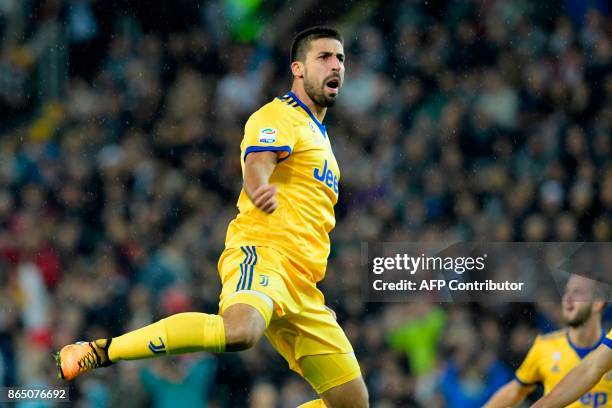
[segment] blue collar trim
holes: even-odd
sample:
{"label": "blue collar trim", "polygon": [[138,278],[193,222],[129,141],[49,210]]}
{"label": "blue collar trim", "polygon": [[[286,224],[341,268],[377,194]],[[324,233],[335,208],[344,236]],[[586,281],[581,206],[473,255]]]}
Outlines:
{"label": "blue collar trim", "polygon": [[309,108],[291,91],[289,91],[287,95],[295,101],[302,109],[306,111],[306,112],[318,127],[325,139],[326,135],[326,126],[321,123],[318,120]]}
{"label": "blue collar trim", "polygon": [[581,348],[572,343],[572,342],[569,335],[569,330],[566,330],[566,337],[569,344],[572,349],[577,353],[581,360],[582,359],[588,354],[599,346],[603,341],[606,336],[606,332],[602,329],[602,335],[598,341],[595,345],[589,348]]}

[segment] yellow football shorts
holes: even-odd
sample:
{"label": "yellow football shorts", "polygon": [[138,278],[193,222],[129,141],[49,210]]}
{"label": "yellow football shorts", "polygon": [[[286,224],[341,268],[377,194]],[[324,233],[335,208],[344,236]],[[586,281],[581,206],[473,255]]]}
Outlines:
{"label": "yellow football shorts", "polygon": [[[265,334],[275,349],[286,359],[290,368],[304,377],[319,394],[329,389],[353,380],[361,375],[360,370],[351,345],[343,331],[332,315],[324,306],[324,297],[321,291],[284,255],[272,248],[246,245],[239,248],[226,249],[220,257],[218,267],[223,286],[220,297],[219,314],[233,303],[245,303],[244,296],[236,296],[236,293],[258,292],[267,296],[274,302],[274,310]],[[256,305],[257,310],[261,310],[261,305]]]}

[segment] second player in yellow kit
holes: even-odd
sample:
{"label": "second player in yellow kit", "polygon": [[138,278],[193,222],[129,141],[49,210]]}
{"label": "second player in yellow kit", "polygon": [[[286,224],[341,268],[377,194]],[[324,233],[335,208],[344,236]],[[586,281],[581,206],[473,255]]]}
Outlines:
{"label": "second player in yellow kit", "polygon": [[[577,400],[583,403],[590,402],[593,407],[611,406],[610,393],[604,396],[596,391],[595,386],[603,385],[609,388],[612,381],[612,329],[597,348],[585,358],[564,377],[553,389],[534,404],[531,408],[558,408],[565,407],[572,403],[576,404]],[[584,397],[590,393],[590,397]]]}
{"label": "second player in yellow kit", "polygon": [[[485,408],[503,408],[517,406],[535,390],[538,383],[544,385],[544,395],[549,395],[551,391],[563,378],[570,371],[581,364],[582,359],[588,359],[605,339],[605,334],[601,323],[606,304],[607,294],[601,282],[579,275],[571,275],[568,279],[562,299],[562,315],[567,328],[548,334],[538,336],[515,374],[515,378],[507,383],[496,392],[485,405]],[[593,382],[593,387],[585,388],[585,392],[569,402],[576,401],[567,406],[574,408],[583,407],[603,408],[611,406],[612,380],[607,376],[597,383]]]}
{"label": "second player in yellow kit", "polygon": [[[604,341],[605,333],[602,333],[601,340],[595,347],[588,349],[580,349],[572,344],[565,330],[560,330],[546,335],[538,336],[522,364],[516,372],[516,379],[524,385],[534,385],[542,382],[544,389],[544,393],[548,394],[559,381],[573,368],[578,365],[585,356]],[[567,406],[572,408],[595,407],[601,408],[612,406],[612,377],[605,376],[599,382],[578,400]]]}

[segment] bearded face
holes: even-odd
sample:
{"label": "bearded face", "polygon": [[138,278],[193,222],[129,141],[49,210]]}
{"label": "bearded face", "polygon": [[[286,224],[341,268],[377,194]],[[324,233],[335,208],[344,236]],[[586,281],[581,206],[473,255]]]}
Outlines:
{"label": "bearded face", "polygon": [[310,42],[308,51],[303,62],[303,83],[305,92],[313,102],[319,106],[324,108],[333,106],[335,102],[343,82],[345,69],[344,64],[344,50],[341,42],[337,40],[329,38],[320,38]]}
{"label": "bearded face", "polygon": [[567,326],[573,327],[577,327],[581,326],[586,323],[589,319],[592,313],[592,302],[576,302],[572,309],[568,313],[564,308],[564,319]]}
{"label": "bearded face", "polygon": [[305,69],[304,82],[304,88],[308,96],[318,105],[322,107],[332,107],[335,103],[341,83],[340,75],[336,73],[329,76],[321,80],[309,75],[308,69]]}

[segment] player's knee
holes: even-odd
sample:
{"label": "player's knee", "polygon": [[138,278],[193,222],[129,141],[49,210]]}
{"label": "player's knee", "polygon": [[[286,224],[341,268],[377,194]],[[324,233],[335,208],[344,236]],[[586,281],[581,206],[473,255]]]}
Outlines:
{"label": "player's knee", "polygon": [[253,330],[249,327],[234,326],[226,326],[226,351],[239,351],[248,349],[254,346],[262,335]]}
{"label": "player's knee", "polygon": [[223,319],[225,331],[225,337],[226,351],[239,351],[248,349],[254,346],[262,336],[265,329],[265,321],[257,311],[248,305],[238,304],[229,307],[223,314]]}

